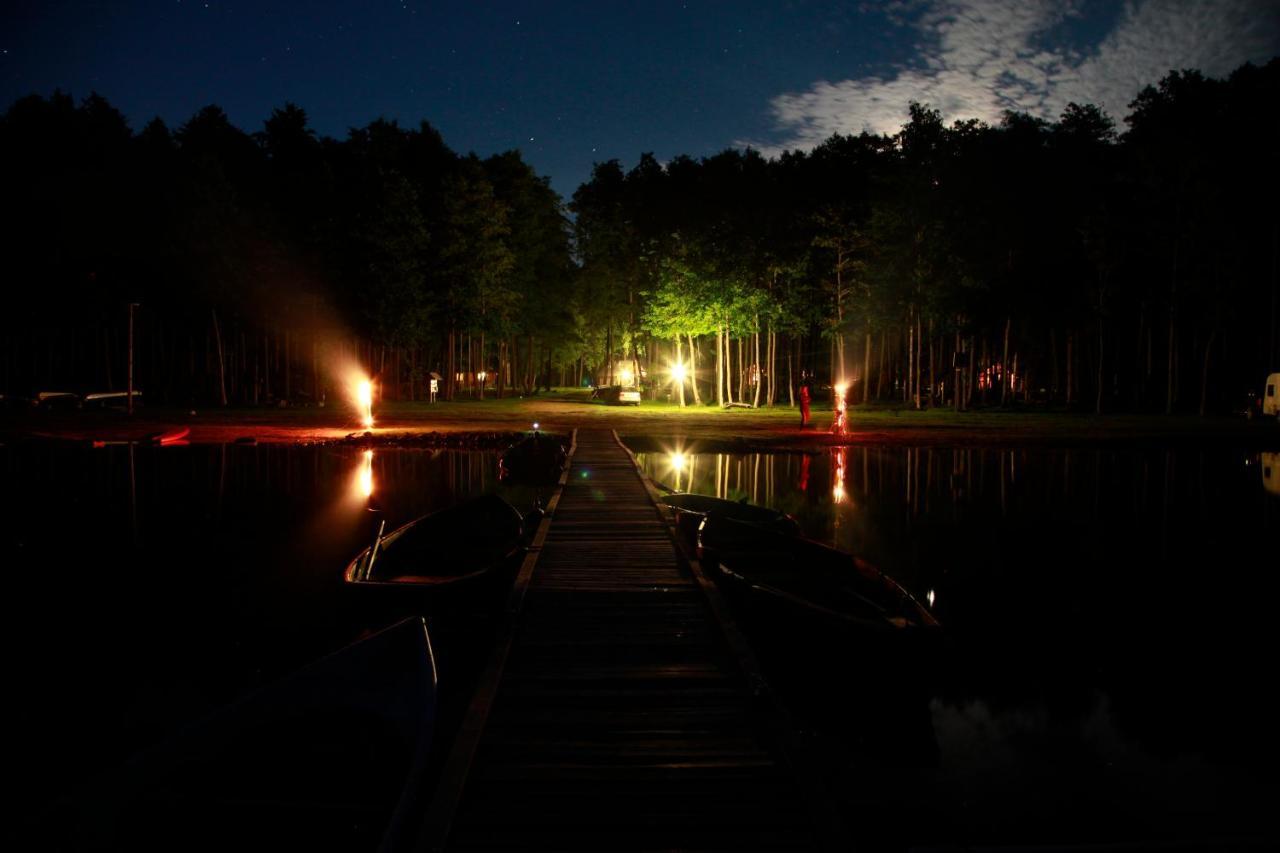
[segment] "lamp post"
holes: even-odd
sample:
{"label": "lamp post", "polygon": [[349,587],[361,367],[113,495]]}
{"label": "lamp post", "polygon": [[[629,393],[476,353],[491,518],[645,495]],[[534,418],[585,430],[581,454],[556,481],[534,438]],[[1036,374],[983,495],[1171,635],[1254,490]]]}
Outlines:
{"label": "lamp post", "polygon": [[128,415],[132,415],[134,410],[134,359],[133,355],[134,345],[134,310],[140,303],[132,302],[128,304],[127,365],[127,384],[126,409]]}

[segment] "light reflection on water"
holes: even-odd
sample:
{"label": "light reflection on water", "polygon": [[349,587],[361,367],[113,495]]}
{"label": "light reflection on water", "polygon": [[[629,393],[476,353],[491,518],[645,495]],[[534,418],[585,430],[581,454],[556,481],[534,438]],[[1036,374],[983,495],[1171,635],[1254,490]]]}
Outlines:
{"label": "light reflection on water", "polygon": [[[1274,557],[1256,553],[1280,520],[1280,455],[1169,449],[1036,449],[852,447],[810,455],[709,454],[688,446],[669,454],[639,454],[644,467],[669,486],[770,506],[795,515],[808,535],[867,557],[934,606],[954,643],[939,677],[923,698],[869,681],[861,648],[806,645],[805,638],[756,637],[773,663],[799,672],[789,683],[833,763],[846,761],[860,771],[834,773],[850,802],[876,804],[867,820],[899,842],[1052,840],[1044,826],[1066,826],[1096,840],[1101,820],[1122,811],[1130,832],[1168,838],[1226,824],[1248,835],[1260,825],[1277,793],[1270,767],[1278,753],[1269,688]],[[372,533],[371,503],[394,525],[496,488],[496,454],[449,451],[259,446],[83,447],[0,447],[7,497],[0,527],[8,567],[5,660],[25,741],[12,760],[27,799],[36,803],[73,768],[107,764],[199,712],[351,639],[367,627],[341,593],[340,570]],[[521,511],[532,506],[532,494],[504,493]]]}
{"label": "light reflection on water", "polygon": [[[931,606],[947,629],[948,643],[937,678],[927,682],[903,672],[903,683],[873,683],[858,664],[869,652],[855,642],[843,648],[820,636],[770,638],[768,625],[753,628],[767,673],[818,736],[838,790],[852,803],[876,802],[876,818],[862,828],[882,827],[885,846],[906,845],[900,827],[914,826],[912,843],[1114,840],[1118,838],[1175,838],[1272,832],[1257,811],[1280,791],[1271,771],[1280,755],[1269,685],[1273,621],[1265,607],[1280,589],[1266,543],[1280,527],[1280,501],[1275,494],[1280,454],[1172,448],[966,448],[853,446],[808,454],[714,454],[684,446],[678,466],[664,453],[639,454],[646,471],[669,487],[772,507],[795,516],[808,536],[870,559]],[[902,684],[928,687],[916,700]]]}
{"label": "light reflection on water", "polygon": [[384,515],[389,529],[420,515],[496,489],[523,511],[532,506],[532,495],[499,486],[496,453],[417,449],[212,445],[163,448],[30,443],[0,447],[0,474],[7,487],[0,536],[8,578],[3,608],[4,665],[10,690],[26,698],[15,706],[24,738],[9,754],[13,770],[25,780],[16,811],[125,756],[208,709],[340,646],[377,627],[342,588],[341,573]]}

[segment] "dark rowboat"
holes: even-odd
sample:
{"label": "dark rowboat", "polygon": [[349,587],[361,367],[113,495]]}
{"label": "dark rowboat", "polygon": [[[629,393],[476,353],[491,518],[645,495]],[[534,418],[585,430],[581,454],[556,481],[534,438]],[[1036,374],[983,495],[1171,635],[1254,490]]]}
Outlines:
{"label": "dark rowboat", "polygon": [[902,586],[866,561],[818,542],[712,513],[708,515],[700,530],[699,553],[704,565],[780,604],[846,627],[894,631],[933,631],[939,627],[935,617]]}
{"label": "dark rowboat", "polygon": [[132,759],[119,770],[59,805],[44,838],[50,849],[64,849],[58,838],[65,832],[66,849],[370,849],[397,850],[412,842],[417,827],[414,817],[422,807],[436,708],[436,665],[424,620],[414,617],[366,638],[218,711]]}
{"label": "dark rowboat", "polygon": [[361,552],[346,568],[344,577],[347,582],[362,588],[394,593],[398,597],[406,593],[466,585],[493,573],[519,551],[522,541],[523,522],[519,512],[497,495],[485,495],[414,520],[389,533]]}
{"label": "dark rowboat", "polygon": [[567,459],[567,453],[562,442],[557,438],[536,430],[506,450],[501,457],[499,472],[500,479],[535,485],[553,485],[559,480]]}
{"label": "dark rowboat", "polygon": [[700,494],[678,493],[664,496],[661,501],[674,509],[677,527],[691,550],[696,548],[698,529],[706,517],[712,514],[748,524],[758,526],[790,536],[799,536],[801,532],[798,523],[790,516],[778,511],[740,501],[733,501]]}

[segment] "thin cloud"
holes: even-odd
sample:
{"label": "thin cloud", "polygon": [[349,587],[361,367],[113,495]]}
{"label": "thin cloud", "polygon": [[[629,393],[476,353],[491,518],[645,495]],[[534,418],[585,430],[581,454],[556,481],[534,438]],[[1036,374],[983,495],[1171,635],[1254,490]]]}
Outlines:
{"label": "thin cloud", "polygon": [[1246,61],[1265,61],[1280,49],[1280,8],[1271,0],[1149,0],[1125,4],[1113,29],[1095,46],[1082,52],[1045,43],[1052,30],[1083,13],[1079,4],[1045,0],[934,0],[924,3],[894,4],[891,19],[916,31],[913,62],[884,75],[837,81],[818,80],[806,91],[780,94],[769,103],[778,130],[774,141],[739,140],[738,145],[751,146],[771,155],[793,148],[811,149],[834,133],[895,133],[907,117],[907,105],[914,100],[938,108],[947,120],[969,118],[996,121],[1005,110],[1021,111],[1053,120],[1070,101],[1096,103],[1119,119],[1142,86],[1155,82],[1172,69],[1196,68],[1210,75],[1223,75]]}

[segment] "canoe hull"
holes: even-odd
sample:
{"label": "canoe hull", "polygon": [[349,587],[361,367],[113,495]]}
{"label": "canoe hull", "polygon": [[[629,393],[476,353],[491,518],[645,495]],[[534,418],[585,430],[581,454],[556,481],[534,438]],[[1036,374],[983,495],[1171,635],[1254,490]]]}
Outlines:
{"label": "canoe hull", "polygon": [[936,631],[939,625],[931,613],[895,581],[861,559],[813,541],[713,515],[708,517],[699,534],[699,554],[705,566],[718,571],[723,578],[752,590],[754,595],[773,599],[780,608],[808,614],[834,629],[859,632],[882,631],[891,633]]}
{"label": "canoe hull", "polygon": [[567,460],[567,452],[562,442],[555,437],[539,432],[534,432],[510,447],[502,454],[499,467],[499,476],[501,480],[531,485],[549,486],[558,482]]}
{"label": "canoe hull", "polygon": [[715,515],[758,526],[788,536],[799,536],[801,532],[798,523],[791,517],[781,512],[743,502],[731,501],[706,495],[686,493],[665,496],[662,501],[674,510],[678,532],[691,552],[697,549],[699,528],[708,515]]}
{"label": "canoe hull", "polygon": [[487,495],[414,520],[383,537],[376,547],[370,544],[347,565],[343,575],[347,586],[374,601],[401,602],[425,606],[472,594],[482,594],[491,587],[502,583],[505,568],[513,565],[522,545],[523,520],[515,508],[497,496]]}

